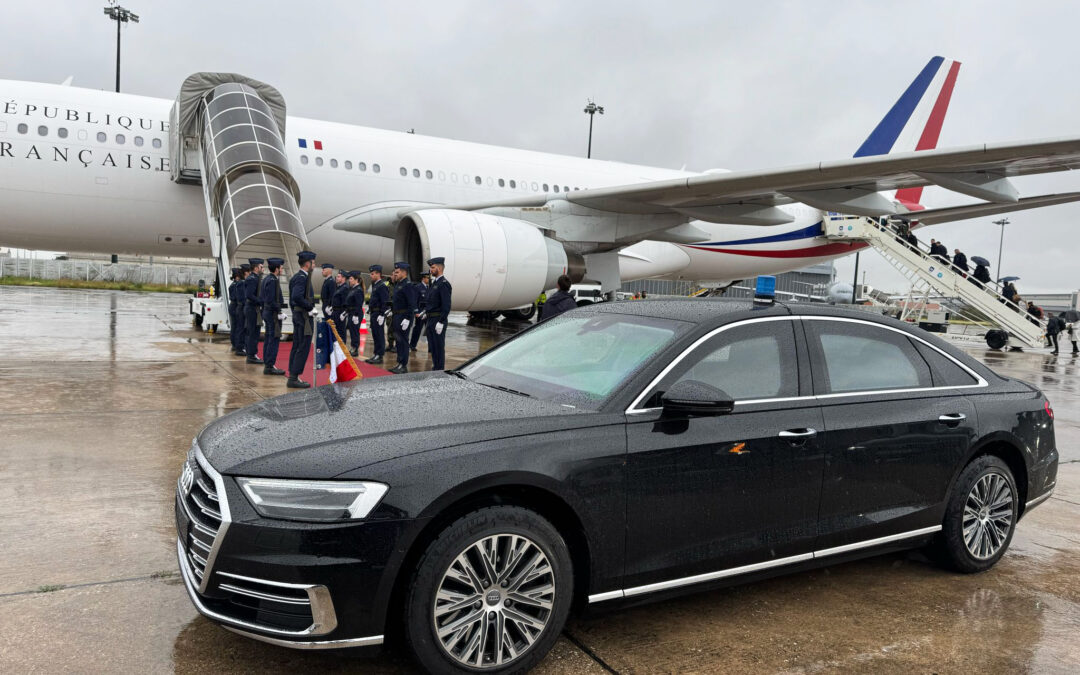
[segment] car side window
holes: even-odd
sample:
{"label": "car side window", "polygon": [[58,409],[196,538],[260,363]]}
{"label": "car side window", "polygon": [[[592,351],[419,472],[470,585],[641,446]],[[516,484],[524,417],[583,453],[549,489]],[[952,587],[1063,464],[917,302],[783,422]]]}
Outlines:
{"label": "car side window", "polygon": [[766,321],[734,326],[715,335],[684,358],[664,379],[651,396],[645,407],[658,407],[664,391],[677,382],[691,380],[702,382],[724,391],[736,401],[798,396],[798,366],[793,321]]}
{"label": "car side window", "polygon": [[968,386],[978,384],[977,379],[951,359],[935,349],[918,341],[912,340],[917,350],[929,365],[931,369],[934,386]]}
{"label": "car side window", "polygon": [[816,388],[820,394],[931,387],[933,383],[929,366],[904,334],[869,324],[845,321],[807,321],[812,349],[817,352],[817,362],[822,371]]}

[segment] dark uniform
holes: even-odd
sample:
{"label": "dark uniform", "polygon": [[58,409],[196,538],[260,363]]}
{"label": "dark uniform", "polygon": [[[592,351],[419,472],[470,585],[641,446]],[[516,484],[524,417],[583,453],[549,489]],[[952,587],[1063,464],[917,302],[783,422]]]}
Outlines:
{"label": "dark uniform", "polygon": [[228,305],[231,349],[235,352],[238,348],[237,337],[238,333],[237,328],[238,318],[237,287],[240,282],[239,277],[241,273],[239,268],[232,268],[231,272],[232,280],[228,287]]}
{"label": "dark uniform", "polygon": [[[332,313],[332,299],[337,285],[333,273],[325,278],[322,284],[320,295],[322,314],[323,318],[333,318]],[[321,269],[333,269],[333,265],[329,263],[323,263]]]}
{"label": "dark uniform", "polygon": [[[384,313],[390,308],[390,295],[385,280],[380,279],[372,284],[370,297],[368,303],[369,329],[373,340],[373,358],[366,360],[371,363],[381,363],[386,349],[385,338],[385,320]],[[369,272],[382,272],[382,265],[373,265],[369,268]]]}
{"label": "dark uniform", "polygon": [[337,330],[343,341],[347,341],[347,333],[346,329],[349,322],[349,313],[346,304],[346,300],[350,289],[347,284],[337,284],[335,279],[335,288],[331,302],[331,317],[335,322]]}
{"label": "dark uniform", "polygon": [[[445,366],[445,345],[446,329],[451,305],[452,287],[444,275],[433,280],[426,299],[427,330],[433,370],[443,370]],[[444,258],[431,258],[427,264],[444,264]]]}
{"label": "dark uniform", "polygon": [[[289,387],[298,388],[306,388],[311,385],[299,379],[304,370],[311,346],[314,324],[310,313],[315,307],[315,297],[310,273],[300,269],[290,280],[290,306],[292,310],[293,328],[293,339],[289,364]],[[302,251],[299,255],[299,261],[301,265],[316,258],[316,254],[309,251]]]}
{"label": "dark uniform", "polygon": [[[351,345],[350,352],[352,356],[357,357],[360,343],[360,325],[363,319],[364,305],[365,300],[363,286],[358,283],[354,286],[348,286],[346,289],[345,304],[347,312],[347,332]],[[359,272],[351,272],[349,276],[354,277],[359,281],[360,276]]]}
{"label": "dark uniform", "polygon": [[426,308],[426,300],[429,290],[429,286],[422,281],[414,285],[417,295],[418,308],[421,314],[421,318],[417,318],[413,327],[410,342],[410,350],[416,351],[418,342],[421,335],[425,333],[426,318],[424,315]]}
{"label": "dark uniform", "polygon": [[[234,349],[235,354],[241,356],[246,356],[246,322],[244,316],[244,310],[246,298],[246,278],[242,278],[237,282],[236,289],[237,308],[236,311],[236,321],[232,328],[235,333],[236,345]],[[241,265],[242,277],[244,272],[250,272],[250,265],[246,263]]]}
{"label": "dark uniform", "polygon": [[[260,296],[262,304],[262,316],[265,328],[264,346],[263,350],[264,374],[273,375],[282,375],[284,371],[275,367],[278,353],[281,334],[281,320],[279,315],[284,308],[283,296],[277,275],[271,272],[264,277],[261,283]],[[275,267],[283,265],[284,261],[279,258],[270,258],[267,263]]]}
{"label": "dark uniform", "polygon": [[[261,301],[259,293],[262,276],[253,273],[245,281],[245,296],[244,313],[246,334],[245,351],[249,363],[262,363],[257,357],[257,351],[260,334],[260,315]],[[252,258],[248,260],[254,270],[255,266],[264,262],[262,259]]]}
{"label": "dark uniform", "polygon": [[[418,294],[413,283],[412,284],[407,277],[395,283],[391,300],[392,310],[392,323],[397,359],[397,366],[391,371],[406,372],[410,353],[409,348],[410,329],[418,312]],[[395,269],[401,269],[408,272],[409,267],[407,263],[399,262],[395,264]]]}

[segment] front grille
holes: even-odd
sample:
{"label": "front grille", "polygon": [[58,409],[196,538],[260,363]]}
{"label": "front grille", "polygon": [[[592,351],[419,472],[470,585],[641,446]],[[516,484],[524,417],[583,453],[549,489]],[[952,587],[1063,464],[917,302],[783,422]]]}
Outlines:
{"label": "front grille", "polygon": [[192,571],[201,587],[205,587],[203,581],[222,522],[220,499],[214,481],[200,463],[198,453],[193,452],[185,463],[177,485],[178,495],[189,523],[185,529],[182,523],[178,521],[178,530],[183,528],[187,531],[178,531],[185,553]]}

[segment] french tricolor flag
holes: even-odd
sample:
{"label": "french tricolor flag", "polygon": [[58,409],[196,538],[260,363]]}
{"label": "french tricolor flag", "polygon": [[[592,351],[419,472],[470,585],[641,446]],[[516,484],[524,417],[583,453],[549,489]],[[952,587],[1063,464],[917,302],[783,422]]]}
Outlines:
{"label": "french tricolor flag", "polygon": [[[323,145],[322,141],[318,140],[313,140],[313,150],[323,150]],[[303,138],[298,138],[299,147],[304,149],[308,148],[308,140]]]}

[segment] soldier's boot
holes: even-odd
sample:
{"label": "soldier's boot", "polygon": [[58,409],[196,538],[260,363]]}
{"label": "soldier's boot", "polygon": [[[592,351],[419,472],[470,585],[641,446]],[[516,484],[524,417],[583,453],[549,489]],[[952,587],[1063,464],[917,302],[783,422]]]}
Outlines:
{"label": "soldier's boot", "polygon": [[383,358],[381,355],[377,355],[365,360],[366,363],[371,364],[383,364]]}
{"label": "soldier's boot", "polygon": [[257,357],[248,356],[246,360],[247,364],[258,364],[260,365],[264,363],[263,360]]}
{"label": "soldier's boot", "polygon": [[282,375],[286,372],[283,370],[273,366],[265,366],[263,372],[264,375]]}
{"label": "soldier's boot", "polygon": [[310,383],[301,380],[297,377],[290,377],[287,382],[287,388],[298,388],[302,389],[311,387]]}
{"label": "soldier's boot", "polygon": [[407,366],[407,365],[399,363],[388,371],[395,374],[403,374],[409,372]]}

